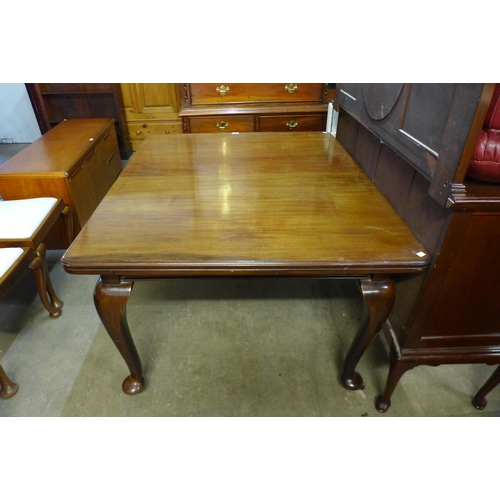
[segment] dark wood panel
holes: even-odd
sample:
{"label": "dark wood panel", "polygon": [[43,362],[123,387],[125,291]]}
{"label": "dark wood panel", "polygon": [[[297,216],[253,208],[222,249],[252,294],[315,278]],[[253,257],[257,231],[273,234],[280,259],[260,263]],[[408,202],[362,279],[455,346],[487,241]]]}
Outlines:
{"label": "dark wood panel", "polygon": [[402,217],[420,241],[426,248],[431,255],[434,255],[439,245],[445,229],[447,222],[452,214],[451,210],[444,207],[428,196],[429,182],[416,171],[409,193],[407,202]]}
{"label": "dark wood panel", "polygon": [[465,212],[455,215],[440,256],[435,266],[432,280],[424,298],[416,325],[425,335],[427,345],[430,337],[436,337],[435,343],[439,344],[442,337],[455,337],[455,345],[475,345],[474,335],[500,334],[500,315],[497,308],[500,303],[500,289],[498,285],[500,278],[499,256],[500,252],[500,213],[472,214]]}
{"label": "dark wood panel", "polygon": [[[410,84],[406,83],[398,95],[398,84],[339,84],[338,100],[340,106],[407,160],[422,175],[430,181],[428,194],[442,205],[446,205],[454,182],[462,182],[465,175],[465,165],[470,159],[472,139],[469,134],[483,112],[481,105],[484,95],[485,85],[480,83],[466,84]],[[387,101],[385,88],[391,98]],[[365,103],[365,92],[369,101]],[[373,91],[362,92],[367,88]]]}
{"label": "dark wood panel", "polygon": [[365,109],[370,117],[375,120],[381,120],[388,116],[391,112],[402,92],[404,84],[400,83],[369,83],[361,85]]}
{"label": "dark wood panel", "polygon": [[51,126],[56,125],[64,119],[71,118],[85,118],[91,116],[107,117],[113,118],[116,114],[114,99],[112,95],[104,94],[84,94],[75,95],[71,94],[65,95],[54,94],[45,96],[44,100],[47,114]]}
{"label": "dark wood panel", "polygon": [[[382,145],[380,151],[374,175],[374,183],[380,190],[401,216],[404,213],[406,204],[415,172],[413,168],[400,156],[395,153],[392,149],[385,145]],[[361,137],[360,132],[357,137]]]}
{"label": "dark wood panel", "polygon": [[371,180],[373,180],[379,158],[381,146],[381,142],[374,134],[364,127],[359,127],[358,132],[359,136],[355,148],[354,156],[361,167]]}
{"label": "dark wood panel", "polygon": [[356,151],[359,122],[350,115],[341,109],[339,115],[336,138],[353,158],[357,159]]}
{"label": "dark wood panel", "polygon": [[437,156],[446,128],[453,103],[457,84],[442,84],[438,85],[425,83],[419,83],[417,84],[411,84],[407,100],[406,108],[402,116],[401,130],[408,134],[416,140],[422,143],[422,146],[434,151]]}

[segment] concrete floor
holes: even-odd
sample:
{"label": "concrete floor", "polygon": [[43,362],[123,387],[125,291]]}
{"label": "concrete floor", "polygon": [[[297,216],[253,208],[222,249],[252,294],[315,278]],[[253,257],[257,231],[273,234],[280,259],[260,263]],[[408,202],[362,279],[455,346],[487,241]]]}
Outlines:
{"label": "concrete floor", "polygon": [[[65,304],[61,318],[51,319],[39,300],[31,273],[27,271],[0,305],[0,362],[21,389],[12,399],[0,400],[0,416],[180,416],[299,417],[332,416],[345,417],[500,416],[500,389],[489,394],[487,408],[481,412],[471,406],[471,398],[495,368],[484,365],[445,365],[437,367],[417,367],[404,375],[392,398],[392,406],[385,415],[374,409],[374,400],[383,388],[388,368],[387,348],[381,337],[374,340],[358,367],[365,380],[365,390],[352,392],[342,389],[339,378],[343,358],[360,323],[362,303],[355,281],[345,280],[248,279],[205,281],[137,282],[128,305],[129,324],[144,366],[147,388],[142,394],[130,397],[121,392],[121,382],[127,374],[126,366],[102,326],[94,308],[92,295],[96,277],[68,275],[59,263],[63,251],[48,251],[51,278],[56,291]],[[0,145],[0,164],[21,149],[23,145]]]}

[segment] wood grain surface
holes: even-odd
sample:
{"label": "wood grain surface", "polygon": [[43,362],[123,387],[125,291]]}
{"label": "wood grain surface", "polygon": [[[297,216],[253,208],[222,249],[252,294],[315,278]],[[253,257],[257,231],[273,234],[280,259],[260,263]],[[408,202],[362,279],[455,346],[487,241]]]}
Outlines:
{"label": "wood grain surface", "polygon": [[387,201],[340,144],[328,133],[306,132],[302,134],[272,133],[211,134],[192,134],[148,137],[122,173],[63,258],[63,266],[70,273],[112,275],[136,277],[271,275],[323,276],[328,275],[365,275],[369,273],[401,273],[422,271],[428,263],[428,254]]}

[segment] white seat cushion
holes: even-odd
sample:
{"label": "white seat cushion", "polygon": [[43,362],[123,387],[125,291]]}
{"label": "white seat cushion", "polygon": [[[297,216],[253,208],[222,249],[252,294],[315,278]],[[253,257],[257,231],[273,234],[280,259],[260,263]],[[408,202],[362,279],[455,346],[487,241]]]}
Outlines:
{"label": "white seat cushion", "polygon": [[0,279],[4,275],[19,257],[23,252],[23,248],[0,248]]}
{"label": "white seat cushion", "polygon": [[30,238],[56,203],[58,198],[46,197],[29,199],[2,201],[0,203],[0,239],[18,238]]}

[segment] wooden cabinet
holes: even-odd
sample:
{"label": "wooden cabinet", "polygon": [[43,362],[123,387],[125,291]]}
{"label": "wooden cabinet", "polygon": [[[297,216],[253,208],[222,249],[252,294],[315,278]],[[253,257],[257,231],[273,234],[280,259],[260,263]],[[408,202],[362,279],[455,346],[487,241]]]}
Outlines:
{"label": "wooden cabinet", "polygon": [[[0,167],[0,195],[6,200],[40,197],[48,196],[60,198],[71,208],[73,217],[73,238],[78,234],[118,176],[121,170],[121,163],[113,118],[99,119],[77,119],[63,121],[2,165]],[[68,241],[62,223],[54,226],[46,241],[48,248],[67,248],[72,241]]]}
{"label": "wooden cabinet", "polygon": [[225,132],[280,131],[289,132],[312,131],[324,131],[326,126],[327,102],[328,97],[326,84],[308,83],[256,84],[240,83],[210,84],[189,83],[178,86],[178,93],[182,106],[179,115],[182,119],[184,131],[188,133],[208,132],[212,133]]}
{"label": "wooden cabinet", "polygon": [[172,83],[120,83],[123,99],[126,125],[133,149],[136,150],[141,145],[143,140],[150,135],[177,133],[183,133],[182,122],[178,115],[180,107],[176,84]]}
{"label": "wooden cabinet", "polygon": [[392,347],[389,375],[384,395],[376,402],[381,412],[389,408],[392,391],[405,371],[419,365],[438,365],[444,363],[500,363],[500,315],[498,311],[500,270],[498,259],[500,252],[500,185],[469,180],[466,176],[474,145],[481,129],[494,88],[491,84],[337,84],[339,115],[337,137],[395,208],[431,255],[432,261],[426,274],[402,280],[396,286],[396,302],[389,318],[383,329]]}
{"label": "wooden cabinet", "polygon": [[125,124],[124,107],[120,84],[112,83],[27,83],[26,85],[42,135],[66,118],[114,118],[115,127],[121,158],[128,159],[132,153],[128,130]]}

